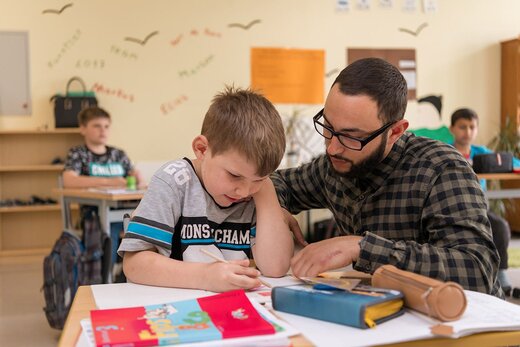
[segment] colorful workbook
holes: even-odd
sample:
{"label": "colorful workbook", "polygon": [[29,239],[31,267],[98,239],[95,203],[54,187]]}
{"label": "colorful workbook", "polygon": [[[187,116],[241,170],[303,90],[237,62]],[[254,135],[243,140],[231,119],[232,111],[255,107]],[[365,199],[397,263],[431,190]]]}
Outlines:
{"label": "colorful workbook", "polygon": [[275,326],[263,318],[253,306],[242,289],[200,298],[154,305],[113,309],[92,310],[91,315],[92,326],[97,346],[153,346],[217,340],[239,337],[274,334]]}

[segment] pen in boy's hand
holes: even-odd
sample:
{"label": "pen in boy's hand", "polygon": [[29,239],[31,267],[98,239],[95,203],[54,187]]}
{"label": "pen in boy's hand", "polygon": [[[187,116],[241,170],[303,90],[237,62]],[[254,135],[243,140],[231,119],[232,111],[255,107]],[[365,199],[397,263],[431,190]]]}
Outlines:
{"label": "pen in boy's hand", "polygon": [[[206,255],[212,258],[218,262],[226,263],[230,263],[228,261],[206,250],[207,249],[200,248],[199,250]],[[268,283],[258,278],[259,281],[265,286],[269,288],[272,288],[272,286]]]}

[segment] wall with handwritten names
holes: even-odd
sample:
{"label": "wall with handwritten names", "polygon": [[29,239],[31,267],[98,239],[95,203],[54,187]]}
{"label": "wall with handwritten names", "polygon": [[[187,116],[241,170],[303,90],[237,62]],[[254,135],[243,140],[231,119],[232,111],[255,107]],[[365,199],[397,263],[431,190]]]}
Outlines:
{"label": "wall with handwritten names", "polygon": [[[100,104],[112,114],[113,122],[110,143],[125,149],[134,161],[163,161],[184,156],[192,157],[191,140],[199,133],[202,120],[214,94],[222,90],[227,83],[246,88],[250,83],[250,49],[254,47],[274,47],[325,50],[325,94],[337,73],[346,65],[348,48],[415,48],[417,77],[416,86],[417,97],[428,95],[443,95],[442,123],[446,124],[452,111],[463,106],[474,108],[481,116],[480,142],[486,143],[498,130],[500,106],[500,42],[517,37],[520,32],[520,0],[443,0],[433,1],[437,8],[425,11],[424,1],[395,1],[277,0],[196,0],[109,0],[2,0],[0,7],[0,31],[27,31],[29,35],[29,67],[32,114],[26,116],[14,115],[0,115],[0,129],[52,128],[54,124],[52,105],[48,99],[56,93],[64,93],[68,78],[79,75],[96,94]],[[321,105],[291,105],[275,104],[284,118],[296,112],[308,124]],[[407,117],[413,120],[418,110],[417,103],[411,100]],[[341,8],[346,2],[350,8]]]}

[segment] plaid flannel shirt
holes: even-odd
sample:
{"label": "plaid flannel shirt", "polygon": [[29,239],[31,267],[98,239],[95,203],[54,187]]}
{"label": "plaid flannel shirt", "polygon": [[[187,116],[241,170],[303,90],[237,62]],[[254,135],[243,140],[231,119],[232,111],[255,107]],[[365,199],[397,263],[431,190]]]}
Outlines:
{"label": "plaid flannel shirt", "polygon": [[394,145],[390,153],[371,173],[360,179],[351,179],[335,174],[327,157],[323,155],[298,168],[279,170],[272,175],[281,206],[294,214],[304,210],[316,208],[330,209],[343,235],[363,235],[359,258],[354,265],[355,270],[373,273],[379,266],[386,264],[444,281],[453,281],[461,284],[464,288],[503,297],[503,293],[497,281],[499,256],[493,241],[487,213],[487,201],[474,172],[465,159],[451,145],[405,133]]}

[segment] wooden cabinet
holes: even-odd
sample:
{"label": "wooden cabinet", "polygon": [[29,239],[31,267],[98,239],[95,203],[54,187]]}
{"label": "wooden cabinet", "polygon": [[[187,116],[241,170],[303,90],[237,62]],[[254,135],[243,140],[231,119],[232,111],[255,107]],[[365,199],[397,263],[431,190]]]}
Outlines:
{"label": "wooden cabinet", "polygon": [[83,139],[78,129],[57,129],[41,131],[33,130],[0,131],[0,202],[0,256],[11,255],[40,254],[48,252],[61,232],[62,227],[61,218],[61,207],[59,203],[49,204],[33,204],[29,205],[13,204],[15,200],[26,202],[30,201],[33,196],[44,199],[59,201],[58,196],[51,190],[58,186],[58,178],[63,169],[63,164],[50,164],[54,159],[59,158],[64,161],[70,147],[83,143]]}
{"label": "wooden cabinet", "polygon": [[501,126],[504,127],[506,118],[509,117],[517,129],[520,127],[520,37],[515,39],[502,42],[501,45]]}
{"label": "wooden cabinet", "polygon": [[[520,130],[520,37],[507,41],[501,42],[501,127],[505,128],[507,117],[511,123],[513,129]],[[515,207],[507,208],[506,217],[513,231],[520,231],[520,200],[516,199],[512,205]],[[502,182],[503,188],[520,188],[520,182]]]}

